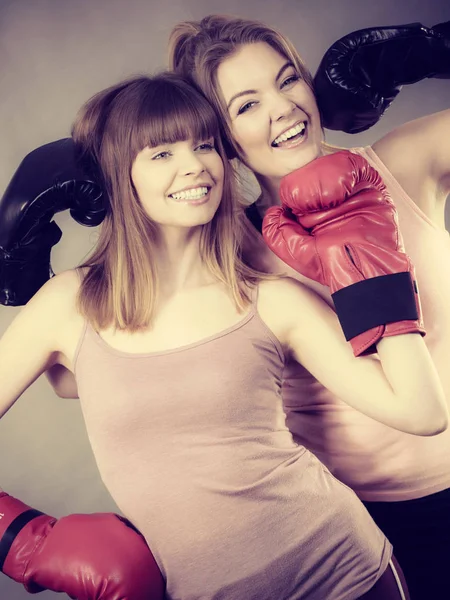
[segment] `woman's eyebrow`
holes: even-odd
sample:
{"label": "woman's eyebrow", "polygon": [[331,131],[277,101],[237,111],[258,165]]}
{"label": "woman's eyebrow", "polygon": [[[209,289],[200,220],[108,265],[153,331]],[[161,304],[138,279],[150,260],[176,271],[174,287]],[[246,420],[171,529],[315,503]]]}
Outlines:
{"label": "woman's eyebrow", "polygon": [[275,81],[279,81],[278,80],[288,68],[293,67],[294,67],[293,63],[289,61],[287,61],[281,68],[278,73],[275,79]]}
{"label": "woman's eyebrow", "polygon": [[[257,90],[253,89],[250,89],[239,92],[231,97],[227,105],[227,109],[229,109],[234,101],[238,98],[249,94],[256,94]],[[285,70],[289,68],[295,66],[291,63],[293,62],[288,61],[281,67],[275,78],[275,82],[276,81],[281,77]]]}
{"label": "woman's eyebrow", "polygon": [[238,93],[232,96],[230,100],[227,105],[227,109],[229,109],[234,101],[240,97],[250,94],[256,94],[258,90],[250,89],[249,90],[245,90]]}

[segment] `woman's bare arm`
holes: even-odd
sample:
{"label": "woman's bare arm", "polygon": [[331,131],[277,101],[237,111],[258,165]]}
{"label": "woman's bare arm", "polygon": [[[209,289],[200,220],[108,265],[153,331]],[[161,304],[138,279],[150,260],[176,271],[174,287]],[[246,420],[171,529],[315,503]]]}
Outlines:
{"label": "woman's bare arm", "polygon": [[23,308],[8,328],[0,340],[0,418],[9,409],[22,394],[42,373],[51,368],[56,364],[61,353],[60,342],[63,330],[73,306],[69,296],[73,296],[74,278],[73,273],[67,272],[53,278],[45,284]]}
{"label": "woman's bare arm", "polygon": [[373,144],[372,148],[423,212],[438,225],[443,225],[443,220],[445,200],[450,193],[450,108],[409,122],[397,128]]}
{"label": "woman's bare arm", "polygon": [[300,283],[288,278],[260,283],[259,306],[260,314],[287,350],[315,377],[326,387],[345,402],[368,416],[396,429],[418,435],[435,435],[445,430],[448,424],[448,411],[444,393],[436,370],[422,337],[418,334],[408,334],[382,339],[377,347],[380,362],[371,357],[354,357],[350,344],[345,339],[338,320],[331,308],[315,294]]}

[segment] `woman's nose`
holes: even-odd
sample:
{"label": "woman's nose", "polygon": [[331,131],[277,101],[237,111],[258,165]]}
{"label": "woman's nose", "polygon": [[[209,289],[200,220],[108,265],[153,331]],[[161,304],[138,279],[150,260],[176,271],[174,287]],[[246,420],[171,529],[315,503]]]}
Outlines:
{"label": "woman's nose", "polygon": [[290,113],[294,110],[296,105],[293,101],[286,97],[286,95],[278,92],[274,95],[271,114],[272,114],[272,121],[277,121],[290,115]]}
{"label": "woman's nose", "polygon": [[200,173],[206,169],[203,163],[200,159],[199,156],[192,152],[184,160],[182,166],[182,171],[184,175],[189,175],[196,174]]}

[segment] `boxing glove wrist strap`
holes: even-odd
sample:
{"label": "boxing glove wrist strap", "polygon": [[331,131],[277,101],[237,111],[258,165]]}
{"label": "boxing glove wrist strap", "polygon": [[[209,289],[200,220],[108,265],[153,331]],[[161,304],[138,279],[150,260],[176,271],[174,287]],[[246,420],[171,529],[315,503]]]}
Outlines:
{"label": "boxing glove wrist strap", "polygon": [[332,294],[336,312],[340,322],[347,341],[372,328],[390,323],[408,320],[414,321],[418,319],[415,286],[408,271],[394,274],[380,276],[364,280],[343,288]]}
{"label": "boxing glove wrist strap", "polygon": [[3,571],[3,566],[9,551],[15,539],[22,529],[32,520],[45,514],[35,509],[30,509],[17,516],[10,524],[5,531],[0,541],[0,571]]}

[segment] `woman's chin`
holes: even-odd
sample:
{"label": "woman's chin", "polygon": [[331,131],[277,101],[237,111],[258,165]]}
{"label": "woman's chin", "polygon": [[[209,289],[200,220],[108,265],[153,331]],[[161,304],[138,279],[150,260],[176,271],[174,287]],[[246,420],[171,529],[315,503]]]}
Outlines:
{"label": "woman's chin", "polygon": [[311,145],[307,148],[302,148],[301,152],[299,151],[290,153],[286,152],[283,156],[274,157],[270,165],[262,165],[259,169],[248,166],[254,172],[259,183],[266,189],[272,191],[278,188],[281,181],[285,176],[305,166],[323,154],[321,144],[316,145]]}
{"label": "woman's chin", "polygon": [[305,152],[299,153],[295,156],[287,157],[283,164],[280,164],[279,173],[278,177],[281,178],[305,166],[320,156],[321,156],[321,151],[320,147],[318,148],[310,148]]}

